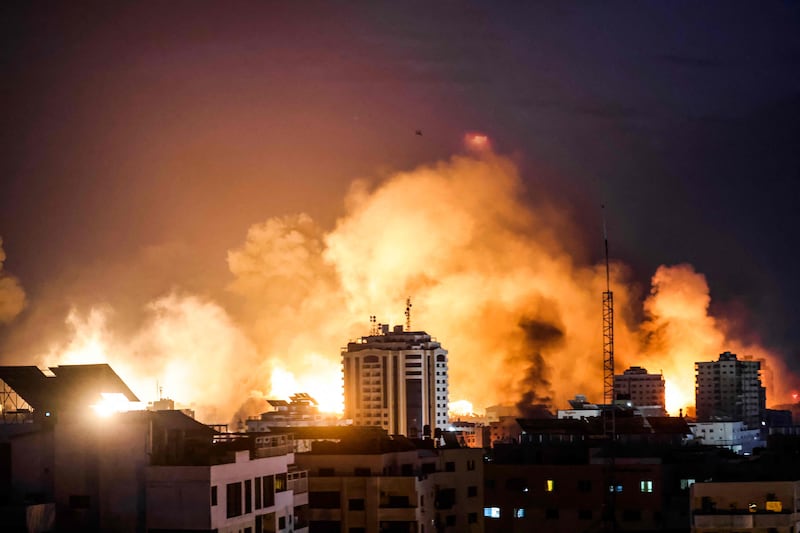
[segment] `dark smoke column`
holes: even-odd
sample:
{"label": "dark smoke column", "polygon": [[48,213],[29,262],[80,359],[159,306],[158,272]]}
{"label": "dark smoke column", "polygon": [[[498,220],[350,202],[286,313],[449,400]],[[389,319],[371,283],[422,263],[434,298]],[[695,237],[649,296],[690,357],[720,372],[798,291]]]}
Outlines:
{"label": "dark smoke column", "polygon": [[344,381],[345,418],[351,418],[356,426],[381,426],[391,434],[401,434],[413,438],[434,434],[436,429],[444,429],[448,422],[448,370],[447,351],[425,331],[404,331],[402,326],[396,326],[390,333],[388,325],[380,325],[373,334],[349,343],[346,350],[342,352]]}

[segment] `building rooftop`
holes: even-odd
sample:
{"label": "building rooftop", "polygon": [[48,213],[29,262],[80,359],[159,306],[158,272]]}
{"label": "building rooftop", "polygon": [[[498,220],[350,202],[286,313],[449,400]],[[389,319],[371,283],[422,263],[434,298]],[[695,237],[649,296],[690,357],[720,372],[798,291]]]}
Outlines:
{"label": "building rooftop", "polygon": [[108,364],[93,364],[91,365],[64,365],[50,368],[47,373],[35,366],[0,366],[0,378],[35,410],[55,410],[78,407],[84,408],[96,403],[102,393],[123,394],[130,402],[137,402],[138,398],[133,393]]}

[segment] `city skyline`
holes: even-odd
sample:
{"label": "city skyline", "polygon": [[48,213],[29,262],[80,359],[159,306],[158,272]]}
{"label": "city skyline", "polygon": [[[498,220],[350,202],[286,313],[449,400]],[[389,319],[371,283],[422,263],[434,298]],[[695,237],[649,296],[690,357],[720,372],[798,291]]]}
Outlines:
{"label": "city skyline", "polygon": [[[597,398],[602,384],[601,304],[602,282],[601,204],[606,204],[617,318],[617,364],[664,372],[674,407],[693,394],[693,362],[728,351],[767,360],[774,380],[767,403],[787,403],[796,391],[800,356],[796,327],[800,285],[792,270],[798,227],[797,136],[800,8],[790,4],[748,4],[573,6],[426,6],[237,3],[233,4],[144,3],[118,8],[100,3],[78,6],[4,5],[3,9],[6,91],[0,214],[0,362],[7,364],[111,363],[142,396],[163,387],[169,396],[186,398],[215,420],[246,412],[262,397],[318,390],[320,403],[336,405],[342,343],[366,334],[369,316],[400,325],[406,297],[414,299],[413,321],[444,341],[450,350],[451,400],[483,405],[526,400],[562,405],[575,392]],[[221,406],[203,405],[203,395],[219,398]]]}

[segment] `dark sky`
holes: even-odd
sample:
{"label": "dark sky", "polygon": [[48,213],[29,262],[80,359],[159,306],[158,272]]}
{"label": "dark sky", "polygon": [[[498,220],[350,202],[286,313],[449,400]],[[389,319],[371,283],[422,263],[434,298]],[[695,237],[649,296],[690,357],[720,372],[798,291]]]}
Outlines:
{"label": "dark sky", "polygon": [[[632,266],[632,277],[645,285],[658,265],[688,262],[707,276],[716,310],[739,316],[750,332],[800,365],[800,280],[796,274],[800,225],[800,4],[793,2],[262,2],[7,2],[0,8],[3,124],[0,142],[0,234],[7,257],[4,269],[19,278],[33,307],[54,286],[88,286],[81,273],[132,262],[146,249],[165,246],[186,247],[202,268],[224,277],[226,250],[240,243],[248,226],[270,216],[305,211],[329,226],[341,212],[343,197],[351,181],[446,158],[459,150],[464,131],[483,131],[492,138],[496,150],[518,160],[532,204],[544,198],[562,206],[581,227],[594,261],[600,258],[599,204],[606,203],[613,256]],[[0,339],[16,326],[0,326]],[[103,284],[92,297],[103,298]]]}

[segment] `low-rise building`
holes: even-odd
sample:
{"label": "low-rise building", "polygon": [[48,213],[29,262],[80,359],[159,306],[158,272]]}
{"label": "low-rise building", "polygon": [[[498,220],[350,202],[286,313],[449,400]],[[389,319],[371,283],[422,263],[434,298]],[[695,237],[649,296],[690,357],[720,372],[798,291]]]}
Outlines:
{"label": "low-rise building", "polygon": [[729,422],[695,422],[689,424],[695,441],[700,444],[725,448],[739,454],[748,455],[752,453],[755,448],[765,446],[766,442],[762,439],[761,431],[757,429],[749,429],[743,421],[731,421]]}
{"label": "low-rise building", "polygon": [[729,482],[698,482],[693,484],[690,490],[691,514],[691,533],[744,532],[763,532],[788,533],[798,531],[800,524],[800,510],[797,503],[800,496],[800,481],[733,481]]}
{"label": "low-rise building", "polygon": [[316,443],[312,452],[296,455],[297,465],[309,471],[309,523],[313,532],[360,532],[367,533],[400,532],[404,533],[475,532],[483,532],[483,473],[482,450],[466,448],[433,448],[433,441],[413,441],[400,436],[387,437],[370,441],[348,441],[336,443]]}

